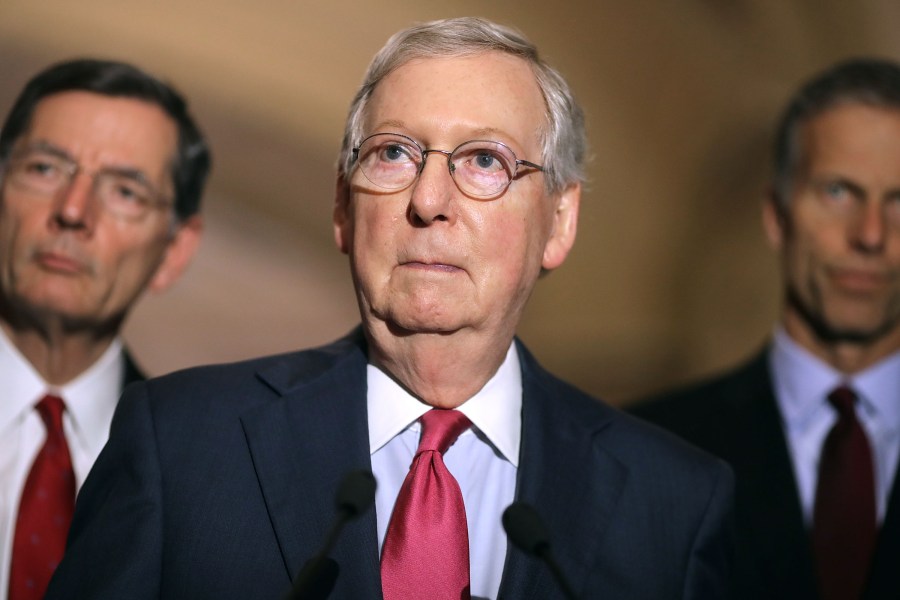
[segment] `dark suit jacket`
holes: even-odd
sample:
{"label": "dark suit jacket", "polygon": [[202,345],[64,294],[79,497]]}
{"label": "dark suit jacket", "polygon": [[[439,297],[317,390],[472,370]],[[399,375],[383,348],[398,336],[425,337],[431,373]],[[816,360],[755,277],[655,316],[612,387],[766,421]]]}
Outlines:
{"label": "dark suit jacket", "polygon": [[146,376],[136,363],[127,349],[123,351],[124,357],[124,368],[123,389],[131,383],[145,380]]}
{"label": "dark suit jacket", "polygon": [[[634,414],[664,427],[703,449],[726,460],[734,470],[736,478],[736,510],[738,546],[737,576],[740,598],[755,599],[816,600],[819,596],[816,588],[809,536],[804,524],[796,483],[768,366],[768,352],[764,351],[747,364],[722,376],[636,405]],[[895,483],[879,539],[865,600],[900,600],[900,494]]]}
{"label": "dark suit jacket", "polygon": [[[322,348],[230,365],[195,368],[131,386],[120,403],[109,441],[79,497],[66,555],[51,584],[47,598],[133,599],[166,598],[214,599],[282,598],[301,565],[318,549],[334,516],[334,492],[343,474],[352,469],[370,469],[366,408],[366,348],[360,331]],[[583,598],[662,600],[680,598],[713,599],[725,597],[733,541],[729,525],[733,490],[731,473],[722,463],[587,396],[545,372],[519,344],[523,375],[523,434],[516,497],[537,507],[552,534],[555,556]],[[347,526],[331,555],[341,568],[332,599],[381,599],[375,514],[372,510]],[[500,598],[545,600],[563,597],[547,568],[512,547],[507,554]]]}

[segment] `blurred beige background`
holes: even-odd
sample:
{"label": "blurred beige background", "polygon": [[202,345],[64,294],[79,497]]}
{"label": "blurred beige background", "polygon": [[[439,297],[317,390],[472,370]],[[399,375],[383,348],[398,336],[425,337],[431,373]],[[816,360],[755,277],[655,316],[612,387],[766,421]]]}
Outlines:
{"label": "blurred beige background", "polygon": [[125,334],[140,361],[153,375],[197,363],[226,361],[324,343],[347,332],[358,321],[345,258],[333,246],[330,222],[334,163],[346,108],[372,55],[393,32],[413,22],[449,16],[481,15],[522,29],[569,80],[586,111],[594,157],[576,247],[567,264],[539,284],[520,334],[546,366],[587,390],[615,403],[722,368],[753,352],[768,335],[778,308],[778,270],[759,228],[759,201],[767,181],[771,128],[782,105],[801,80],[838,59],[864,53],[900,58],[900,4],[894,0],[699,0],[527,2],[511,0],[438,2],[403,0],[308,2],[301,0],[164,0],[138,3],[119,0],[0,0],[0,111],[4,114],[29,75],[53,61],[87,55],[130,60],[172,82],[188,97],[214,148],[214,171],[206,201],[207,228],[203,248],[187,277],[167,295],[146,298],[131,317]]}

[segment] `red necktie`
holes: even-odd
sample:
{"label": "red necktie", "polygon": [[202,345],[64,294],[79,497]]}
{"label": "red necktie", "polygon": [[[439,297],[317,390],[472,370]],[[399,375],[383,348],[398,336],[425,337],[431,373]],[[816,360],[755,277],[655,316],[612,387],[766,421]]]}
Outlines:
{"label": "red necktie", "polygon": [[63,555],[66,539],[74,508],[75,480],[70,455],[63,431],[62,417],[65,407],[63,400],[55,396],[47,395],[36,406],[47,430],[46,441],[36,457],[26,481],[20,502],[14,535],[10,577],[9,600],[39,600],[43,597],[52,574]]}
{"label": "red necktie", "polygon": [[813,544],[821,593],[824,600],[857,600],[862,597],[874,549],[877,532],[872,455],[868,439],[857,419],[855,411],[856,393],[845,387],[840,387],[830,394],[828,399],[838,412],[838,420],[824,442],[820,462],[813,525]]}
{"label": "red necktie", "polygon": [[470,600],[468,535],[465,509],[459,485],[444,465],[442,455],[471,424],[466,416],[454,410],[433,409],[421,417],[422,432],[420,443],[409,472],[400,490],[384,541],[381,562],[382,587],[385,600],[405,600],[426,597],[430,600]]}

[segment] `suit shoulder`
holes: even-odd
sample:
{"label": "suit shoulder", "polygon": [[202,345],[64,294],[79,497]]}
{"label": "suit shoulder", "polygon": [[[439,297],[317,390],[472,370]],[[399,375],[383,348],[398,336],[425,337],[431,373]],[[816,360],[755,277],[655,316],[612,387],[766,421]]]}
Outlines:
{"label": "suit shoulder", "polygon": [[740,455],[749,438],[778,426],[780,421],[768,366],[768,355],[764,351],[748,362],[722,375],[648,399],[629,408],[629,412],[641,419],[663,428],[717,456],[730,459]]}
{"label": "suit shoulder", "polygon": [[195,405],[203,399],[214,400],[218,409],[233,403],[244,406],[252,402],[264,401],[267,397],[278,394],[303,382],[311,381],[350,360],[365,361],[365,349],[362,341],[352,334],[335,342],[318,347],[228,363],[205,365],[187,368],[132,385],[133,391],[142,390],[157,405],[191,403]]}
{"label": "suit shoulder", "polygon": [[[701,487],[731,478],[730,470],[723,462],[712,455],[691,445],[669,432],[626,413],[584,392],[572,385],[550,374],[528,357],[526,372],[529,376],[529,383],[540,387],[545,397],[552,398],[557,411],[561,411],[575,430],[582,428],[594,431],[598,441],[609,453],[635,473],[654,474],[665,473],[667,477],[674,477],[682,481],[692,481]],[[652,480],[655,474],[647,478]]]}
{"label": "suit shoulder", "polygon": [[724,478],[731,481],[731,470],[726,463],[706,450],[686,441],[672,432],[623,412],[618,412],[610,428],[609,437],[609,448],[635,473],[649,473],[653,477],[671,477],[680,476],[693,481],[718,481]]}
{"label": "suit shoulder", "polygon": [[771,389],[771,380],[767,363],[767,353],[763,352],[744,363],[727,371],[693,383],[638,400],[628,408],[629,412],[643,419],[665,425],[682,420],[694,420],[699,417],[720,415],[737,409],[744,403]]}

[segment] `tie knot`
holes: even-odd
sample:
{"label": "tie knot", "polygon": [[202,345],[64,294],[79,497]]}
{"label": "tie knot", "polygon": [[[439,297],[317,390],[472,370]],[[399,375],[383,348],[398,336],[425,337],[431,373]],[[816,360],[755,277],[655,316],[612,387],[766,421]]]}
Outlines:
{"label": "tie knot", "polygon": [[840,386],[831,392],[828,397],[828,400],[837,411],[841,417],[845,418],[850,417],[855,418],[855,411],[854,406],[857,400],[857,395],[853,390],[846,386]]}
{"label": "tie knot", "polygon": [[443,454],[454,442],[462,432],[469,428],[471,424],[468,418],[461,412],[455,410],[433,409],[421,416],[422,434],[417,454],[426,451],[436,451]]}
{"label": "tie knot", "polygon": [[48,431],[61,433],[63,430],[62,419],[62,415],[65,410],[65,403],[60,397],[48,394],[39,401],[36,407]]}

